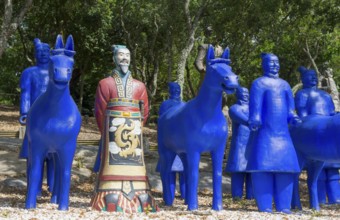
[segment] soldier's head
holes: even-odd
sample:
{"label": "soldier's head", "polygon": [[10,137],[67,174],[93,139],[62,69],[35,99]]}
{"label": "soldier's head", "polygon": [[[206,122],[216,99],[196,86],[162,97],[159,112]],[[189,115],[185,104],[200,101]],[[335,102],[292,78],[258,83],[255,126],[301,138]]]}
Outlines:
{"label": "soldier's head", "polygon": [[249,92],[247,88],[243,87],[238,87],[236,90],[236,94],[237,100],[241,102],[242,103],[248,103],[249,101]]}
{"label": "soldier's head", "polygon": [[279,73],[280,67],[279,61],[278,57],[274,54],[270,53],[263,53],[261,54],[262,62],[262,66],[264,73],[264,75],[268,76],[272,76],[277,77]]}
{"label": "soldier's head", "polygon": [[301,65],[298,69],[298,70],[300,73],[300,78],[302,82],[304,88],[309,88],[317,86],[318,82],[318,80],[317,76],[316,71],[312,70],[313,69],[308,69],[302,66]]}
{"label": "soldier's head", "polygon": [[36,38],[34,40],[35,54],[36,62],[39,64],[47,64],[49,62],[50,52],[50,46],[46,43],[41,42],[40,39]]}
{"label": "soldier's head", "polygon": [[169,82],[168,85],[169,89],[169,93],[170,99],[176,99],[180,98],[181,90],[181,89],[180,85],[176,82]]}
{"label": "soldier's head", "polygon": [[127,47],[123,45],[114,45],[112,46],[113,54],[113,60],[115,64],[117,69],[123,74],[125,74],[129,71],[130,59],[131,58],[129,49]]}

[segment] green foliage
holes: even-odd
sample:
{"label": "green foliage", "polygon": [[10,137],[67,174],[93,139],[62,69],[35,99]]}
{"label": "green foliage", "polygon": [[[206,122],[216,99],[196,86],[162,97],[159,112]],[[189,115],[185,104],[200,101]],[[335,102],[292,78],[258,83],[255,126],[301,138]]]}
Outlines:
{"label": "green foliage", "polygon": [[[85,112],[92,112],[95,91],[99,80],[106,76],[112,69],[111,44],[126,44],[132,52],[132,64],[133,76],[145,82],[148,90],[153,115],[157,115],[159,104],[167,98],[167,81],[175,79],[177,64],[188,37],[183,0],[126,0],[122,1],[112,0],[36,0],[17,32],[9,40],[8,47],[0,61],[0,93],[9,93],[18,94],[18,83],[21,71],[32,64],[33,56],[33,39],[37,37],[53,46],[57,34],[61,33],[65,36],[71,33],[74,37],[76,54],[75,72],[79,74],[72,88],[72,93],[78,103],[82,93]],[[333,68],[336,82],[340,81],[340,15],[339,0],[260,0],[215,0],[210,2],[197,29],[195,45],[188,59],[186,82],[183,89],[184,100],[192,99],[188,78],[196,94],[199,82],[199,74],[193,66],[199,44],[206,43],[219,44],[224,47],[230,46],[233,71],[240,76],[240,81],[243,86],[249,87],[254,79],[262,75],[260,52],[273,52],[279,56],[281,67],[280,76],[288,81],[292,87],[299,82],[296,68],[300,65],[311,66],[311,62],[304,50],[308,44],[311,55],[315,57],[315,62],[322,72],[326,62]],[[202,1],[197,0],[190,0],[190,9],[192,20]],[[205,36],[204,31],[208,25],[213,26],[213,35]],[[24,1],[15,1],[15,10],[19,9]],[[17,98],[9,98],[10,102],[17,103]],[[4,9],[0,7],[0,15]],[[234,101],[231,97],[229,104]]]}

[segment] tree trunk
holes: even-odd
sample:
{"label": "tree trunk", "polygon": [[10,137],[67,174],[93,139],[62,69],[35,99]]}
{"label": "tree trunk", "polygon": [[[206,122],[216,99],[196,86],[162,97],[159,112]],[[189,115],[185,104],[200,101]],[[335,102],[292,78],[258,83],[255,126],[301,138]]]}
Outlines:
{"label": "tree trunk", "polygon": [[25,5],[22,7],[18,16],[13,18],[13,5],[12,0],[5,0],[4,3],[4,10],[3,21],[1,26],[0,39],[0,59],[7,47],[7,42],[9,38],[17,28],[22,21],[26,13],[30,8],[32,4],[33,0],[26,0]]}
{"label": "tree trunk", "polygon": [[[188,57],[193,47],[195,40],[195,34],[200,20],[202,16],[203,12],[207,5],[209,1],[210,0],[203,0],[200,7],[197,12],[193,20],[194,21],[191,21],[190,10],[189,11],[190,0],[185,0],[184,5],[184,11],[186,18],[187,24],[188,38],[185,46],[182,50],[180,56],[177,69],[177,81],[181,88],[183,88],[183,87],[185,79],[185,68],[187,60]],[[183,93],[183,89],[181,91],[181,98]]]}

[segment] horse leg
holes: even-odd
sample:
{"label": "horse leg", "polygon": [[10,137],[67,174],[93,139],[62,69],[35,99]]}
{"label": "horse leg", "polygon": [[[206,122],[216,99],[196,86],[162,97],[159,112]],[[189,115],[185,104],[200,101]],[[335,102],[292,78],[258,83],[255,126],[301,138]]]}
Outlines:
{"label": "horse leg", "polygon": [[101,158],[101,154],[103,143],[103,138],[102,136],[99,142],[99,146],[95,162],[93,169],[94,172],[99,172],[100,168]]}
{"label": "horse leg", "polygon": [[327,179],[326,174],[326,170],[324,169],[322,169],[319,175],[317,183],[318,199],[319,204],[326,204],[326,183]]}
{"label": "horse leg", "polygon": [[185,204],[187,204],[186,197],[186,192],[187,184],[185,171],[187,166],[187,163],[185,154],[182,154],[178,156],[181,158],[183,166],[183,171],[179,173],[179,180],[180,188],[181,198],[184,199],[185,199]]}
{"label": "horse leg", "polygon": [[[294,177],[293,188],[293,194],[292,198],[291,207],[293,209],[297,209],[302,210],[301,199],[300,200],[299,189],[299,177],[301,173],[296,173]],[[300,169],[302,170],[305,166],[306,162],[306,160],[297,150],[297,155]]]}
{"label": "horse leg", "polygon": [[231,188],[232,198],[236,200],[238,199],[242,199],[243,193],[243,186],[245,178],[245,173],[241,172],[235,172],[231,173]]}
{"label": "horse leg", "polygon": [[250,173],[246,173],[246,198],[248,200],[250,200],[254,198],[253,194],[253,190],[251,178],[251,174]]}
{"label": "horse leg", "polygon": [[307,172],[308,176],[307,181],[309,192],[310,204],[310,208],[314,209],[318,211],[320,210],[319,204],[318,202],[317,185],[317,181],[320,173],[324,165],[324,162],[318,161],[314,161],[313,163],[309,163],[309,165],[307,168]]}
{"label": "horse leg", "polygon": [[165,205],[170,206],[173,204],[175,194],[176,180],[176,173],[171,170],[172,165],[173,161],[176,156],[177,155],[173,152],[168,150],[163,150],[162,154],[160,156],[160,172],[162,181],[163,191],[163,199],[165,203]]}
{"label": "horse leg", "polygon": [[59,187],[60,192],[58,196],[59,210],[68,210],[69,200],[69,193],[71,181],[71,174],[72,164],[75,152],[76,146],[76,139],[69,141],[68,143],[63,146],[59,146],[59,150],[56,152],[58,156],[60,163],[56,165],[60,168],[60,183]]}
{"label": "horse leg", "polygon": [[297,209],[302,210],[301,199],[300,201],[299,190],[299,179],[300,173],[296,174],[294,174],[293,187],[293,194],[292,198],[291,207],[293,209]]}
{"label": "horse leg", "polygon": [[287,214],[291,214],[290,208],[291,206],[292,195],[293,191],[294,177],[296,177],[296,174],[292,173],[275,173],[274,176],[274,197],[276,209],[278,212],[282,212]]}
{"label": "horse leg", "polygon": [[251,175],[254,197],[255,198],[258,209],[261,212],[272,212],[272,202],[274,191],[274,182],[273,173],[265,172],[252,172]]}
{"label": "horse leg", "polygon": [[50,153],[47,157],[45,161],[46,161],[46,163],[47,183],[49,192],[53,192],[54,183],[54,179],[55,173],[54,175],[55,169],[55,162],[53,156],[54,155]]}
{"label": "horse leg", "polygon": [[[211,152],[212,163],[213,175],[213,202],[212,207],[213,209],[218,211],[223,209],[222,200],[222,176],[223,160],[226,140],[223,140],[222,144],[219,145],[216,149]],[[243,182],[242,180],[242,184],[243,186]]]}
{"label": "horse leg", "polygon": [[44,153],[40,148],[41,145],[36,144],[32,144],[32,146],[30,150],[29,148],[28,162],[29,166],[28,171],[29,171],[28,178],[27,192],[26,197],[26,201],[25,208],[27,209],[36,208],[36,200],[37,194],[39,190],[41,177],[42,177],[41,167],[43,166],[44,157]]}
{"label": "horse leg", "polygon": [[340,177],[338,168],[327,168],[326,171],[327,180],[326,185],[328,201],[329,204],[339,204],[340,202],[340,185],[339,181]]}
{"label": "horse leg", "polygon": [[51,198],[50,202],[56,204],[60,203],[59,202],[60,184],[61,186],[60,177],[60,169],[58,165],[60,164],[60,161],[57,154],[54,153],[53,156],[55,164],[54,169],[54,178],[53,189]]}
{"label": "horse leg", "polygon": [[187,202],[188,206],[188,210],[193,210],[198,209],[198,200],[197,195],[198,187],[199,175],[199,171],[200,153],[198,152],[187,152],[187,168],[185,172],[187,182],[186,197]]}

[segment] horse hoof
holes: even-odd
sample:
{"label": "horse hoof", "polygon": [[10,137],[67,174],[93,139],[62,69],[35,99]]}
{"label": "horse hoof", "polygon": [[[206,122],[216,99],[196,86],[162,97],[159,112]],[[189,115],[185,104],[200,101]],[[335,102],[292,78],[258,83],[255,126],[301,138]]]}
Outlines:
{"label": "horse hoof", "polygon": [[54,204],[57,204],[58,203],[57,196],[52,196],[50,202]]}
{"label": "horse hoof", "polygon": [[198,209],[198,205],[196,204],[192,204],[194,205],[188,205],[188,209],[186,210],[190,211],[197,210]]}
{"label": "horse hoof", "polygon": [[272,213],[272,209],[271,208],[267,208],[262,210],[259,209],[260,212],[265,212]]}
{"label": "horse hoof", "polygon": [[68,210],[68,206],[66,205],[59,205],[58,210],[63,211],[67,211]]}
{"label": "horse hoof", "polygon": [[223,209],[222,205],[213,205],[212,209],[216,211],[221,211]]}
{"label": "horse hoof", "polygon": [[35,209],[36,207],[36,205],[34,204],[26,204],[25,208],[28,209]]}
{"label": "horse hoof", "polygon": [[291,214],[292,213],[290,209],[283,209],[278,212],[281,212],[287,214]]}

